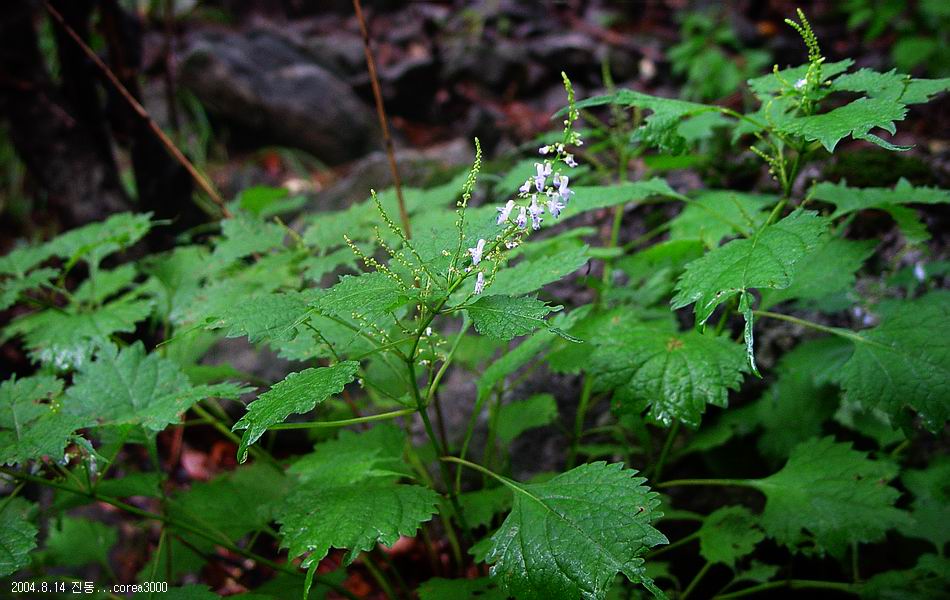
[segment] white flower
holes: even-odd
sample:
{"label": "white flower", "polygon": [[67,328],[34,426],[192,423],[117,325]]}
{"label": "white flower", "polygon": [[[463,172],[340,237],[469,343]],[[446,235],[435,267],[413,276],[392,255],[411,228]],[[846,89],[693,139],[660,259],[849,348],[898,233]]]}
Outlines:
{"label": "white flower", "polygon": [[926,278],[926,272],[922,263],[919,262],[914,265],[913,270],[914,277],[920,282],[924,282]]}
{"label": "white flower", "polygon": [[509,240],[505,242],[505,245],[507,249],[512,249],[518,246],[520,244],[515,240]]}
{"label": "white flower", "polygon": [[480,271],[477,275],[475,284],[474,293],[477,295],[482,293],[485,284],[484,279],[484,273]]}
{"label": "white flower", "polygon": [[536,168],[535,185],[538,192],[542,192],[544,190],[546,179],[551,173],[551,165],[548,161],[544,163],[536,163]]}
{"label": "white flower", "polygon": [[805,78],[801,78],[794,84],[794,88],[798,90],[800,90],[805,87],[805,86],[807,82]]}
{"label": "white flower", "polygon": [[528,208],[532,221],[532,228],[536,230],[540,229],[544,210],[542,206],[538,204],[536,195],[532,195],[531,202]]}
{"label": "white flower", "polygon": [[558,187],[557,193],[566,204],[569,201],[571,196],[574,193],[568,187],[569,177],[565,175],[559,178],[557,183]]}
{"label": "white flower", "polygon": [[569,167],[577,167],[577,163],[574,158],[572,154],[566,154],[563,160]]}
{"label": "white flower", "polygon": [[516,220],[517,227],[521,229],[525,229],[527,222],[527,215],[526,208],[522,206],[520,210],[519,214]]}
{"label": "white flower", "polygon": [[531,178],[528,178],[522,185],[519,189],[520,194],[527,194],[529,193],[531,188],[532,180]]}
{"label": "white flower", "polygon": [[539,148],[539,154],[544,155],[548,154],[551,150],[551,147],[546,145]]}
{"label": "white flower", "polygon": [[497,224],[500,225],[507,221],[515,205],[514,200],[508,200],[505,206],[496,209],[499,213],[497,220]]}
{"label": "white flower", "polygon": [[468,248],[468,251],[472,258],[472,264],[476,266],[481,262],[482,256],[484,248],[486,242],[485,239],[479,239],[475,247]]}
{"label": "white flower", "polygon": [[566,207],[555,197],[551,197],[546,203],[549,211],[554,218],[559,218],[560,212]]}

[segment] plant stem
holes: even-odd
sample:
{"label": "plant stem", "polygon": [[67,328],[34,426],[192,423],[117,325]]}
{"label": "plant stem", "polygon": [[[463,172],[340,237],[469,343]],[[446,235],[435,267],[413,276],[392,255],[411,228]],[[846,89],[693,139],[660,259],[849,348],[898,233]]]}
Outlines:
{"label": "plant stem", "polygon": [[652,479],[655,485],[660,480],[664,464],[668,456],[680,426],[680,422],[675,420],[670,429],[657,461],[655,464],[652,475]]}
{"label": "plant stem", "polygon": [[728,486],[751,487],[755,487],[754,480],[738,479],[680,479],[654,484],[654,487],[666,488],[668,487],[691,486]]}
{"label": "plant stem", "polygon": [[575,418],[574,429],[566,467],[569,469],[574,467],[576,463],[578,450],[583,434],[583,428],[587,411],[589,407],[591,394],[593,387],[593,378],[585,374],[582,386],[581,394]]}
{"label": "plant stem", "polygon": [[353,0],[353,5],[359,26],[364,48],[364,52],[368,70],[378,118],[382,132],[385,148],[397,198],[401,224],[407,239],[411,237],[410,221],[403,196],[400,177],[396,161],[393,143],[389,128],[373,55],[370,44],[369,34],[362,10],[360,0]]}
{"label": "plant stem", "polygon": [[[236,444],[240,447],[241,442],[241,438],[234,433],[216,417],[196,403],[192,408],[194,412],[204,419],[224,436]],[[254,457],[267,463],[272,467],[282,473],[283,469],[275,458],[271,454],[259,447],[252,445],[249,450]]]}
{"label": "plant stem", "polygon": [[677,548],[690,542],[699,537],[699,532],[696,531],[682,538],[647,554],[646,558],[651,560],[662,554]]}
{"label": "plant stem", "polygon": [[482,466],[472,462],[452,456],[444,456],[440,458],[440,462],[451,462],[459,464],[480,472],[481,473],[495,479],[500,482],[506,485],[511,485],[511,482],[507,479]]}
{"label": "plant stem", "polygon": [[781,320],[834,335],[860,343],[876,344],[877,343],[864,337],[859,334],[852,331],[834,327],[827,326],[793,316],[761,310],[753,310],[753,315]]}
{"label": "plant stem", "polygon": [[846,583],[815,580],[807,580],[794,579],[790,580],[769,582],[758,585],[734,592],[715,596],[713,600],[724,600],[756,594],[760,592],[778,588],[801,589],[826,589],[839,591],[848,593],[857,594],[860,586]]}
{"label": "plant stem", "polygon": [[300,423],[286,423],[274,425],[269,428],[271,430],[286,430],[307,429],[326,428],[343,427],[351,425],[392,419],[412,414],[417,409],[409,408],[394,411],[340,420],[328,421],[320,421]]}
{"label": "plant stem", "polygon": [[680,600],[686,600],[695,589],[701,580],[707,573],[712,566],[713,563],[707,561],[690,582],[680,597]]}
{"label": "plant stem", "polygon": [[396,595],[391,585],[380,568],[376,566],[369,554],[364,552],[362,556],[364,566],[382,590],[385,596],[390,600],[396,600]]}
{"label": "plant stem", "polygon": [[[80,489],[36,476],[18,472],[5,467],[0,467],[0,472],[17,479],[57,489],[111,505],[128,513],[146,519],[155,520],[169,526],[189,532],[272,569],[296,576],[302,576],[299,570],[285,564],[278,563],[239,546],[231,541],[208,533],[203,530],[188,523],[169,516],[150,512],[112,497],[104,496],[92,491]],[[315,580],[351,600],[357,600],[356,596],[341,586],[323,577],[317,576]]]}

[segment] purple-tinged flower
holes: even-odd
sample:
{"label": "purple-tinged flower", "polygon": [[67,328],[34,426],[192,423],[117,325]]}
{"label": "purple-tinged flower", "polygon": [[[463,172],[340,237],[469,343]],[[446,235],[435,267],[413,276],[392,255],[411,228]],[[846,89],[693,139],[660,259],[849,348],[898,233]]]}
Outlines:
{"label": "purple-tinged flower", "polygon": [[536,163],[536,168],[535,185],[538,192],[542,192],[544,190],[546,179],[551,173],[551,167],[550,163],[546,162],[544,163]]}
{"label": "purple-tinged flower", "polygon": [[565,175],[559,177],[558,184],[558,188],[557,193],[565,203],[569,202],[570,198],[573,193],[568,187],[569,177]]}
{"label": "purple-tinged flower", "polygon": [[532,221],[532,228],[536,230],[540,229],[544,210],[542,206],[538,203],[536,195],[532,195],[530,204],[528,208]]}
{"label": "purple-tinged flower", "polygon": [[566,154],[563,160],[564,160],[565,164],[572,168],[577,167],[577,163],[574,158],[572,154],[568,153],[569,154]]}
{"label": "purple-tinged flower", "polygon": [[522,185],[519,189],[520,194],[525,194],[525,195],[529,193],[531,188],[532,180],[531,178],[528,178]]}
{"label": "purple-tinged flower", "polygon": [[560,202],[557,197],[552,196],[546,203],[549,211],[554,218],[559,218],[560,213],[566,206]]}
{"label": "purple-tinged flower", "polygon": [[546,145],[539,148],[539,154],[543,155],[547,155],[552,149],[552,147],[547,145]]}
{"label": "purple-tinged flower", "polygon": [[485,239],[479,239],[475,247],[468,248],[468,251],[471,256],[473,266],[477,266],[481,261],[484,248],[486,242]]}
{"label": "purple-tinged flower", "polygon": [[485,281],[483,272],[479,271],[477,274],[475,283],[474,294],[478,295],[482,293],[484,289]]}
{"label": "purple-tinged flower", "polygon": [[519,214],[516,220],[516,224],[518,228],[522,229],[526,228],[527,220],[527,213],[526,208],[522,206],[520,209]]}
{"label": "purple-tinged flower", "polygon": [[502,207],[496,209],[499,213],[497,220],[497,224],[500,225],[507,221],[515,205],[514,200],[508,200],[506,204]]}

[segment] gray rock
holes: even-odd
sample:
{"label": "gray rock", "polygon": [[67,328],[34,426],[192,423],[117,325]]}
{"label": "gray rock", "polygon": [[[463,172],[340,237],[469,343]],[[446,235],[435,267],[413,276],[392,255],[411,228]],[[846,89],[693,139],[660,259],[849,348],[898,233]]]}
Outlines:
{"label": "gray rock", "polygon": [[183,58],[180,78],[183,85],[190,89],[212,113],[252,130],[270,142],[301,148],[332,165],[351,160],[380,145],[380,137],[374,114],[345,83],[314,61],[307,51],[289,39],[269,30],[257,30],[246,33],[204,32],[193,40]]}

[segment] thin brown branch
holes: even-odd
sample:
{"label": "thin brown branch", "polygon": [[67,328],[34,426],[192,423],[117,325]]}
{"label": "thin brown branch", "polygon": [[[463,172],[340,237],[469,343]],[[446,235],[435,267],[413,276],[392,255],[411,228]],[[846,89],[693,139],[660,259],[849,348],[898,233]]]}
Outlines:
{"label": "thin brown branch", "polygon": [[398,171],[393,144],[389,129],[371,46],[368,31],[362,10],[360,0],[353,0],[353,5],[359,25],[364,47],[364,50],[378,117],[383,135],[386,151],[396,193],[401,223],[407,238],[411,238],[410,222],[402,192],[401,180]]}
{"label": "thin brown branch", "polygon": [[232,217],[231,213],[220,195],[206,178],[200,174],[196,168],[154,121],[143,106],[126,88],[112,71],[72,28],[66,22],[64,18],[47,0],[43,0],[44,7],[51,16],[63,29],[100,71],[131,107],[139,117],[143,119],[165,147],[168,152],[184,167],[202,190],[218,207],[223,217]]}

